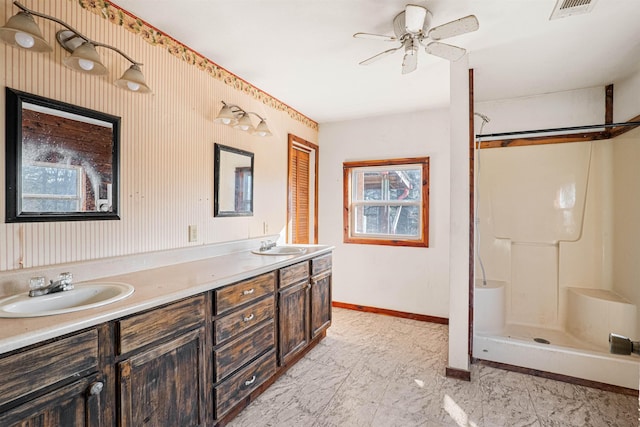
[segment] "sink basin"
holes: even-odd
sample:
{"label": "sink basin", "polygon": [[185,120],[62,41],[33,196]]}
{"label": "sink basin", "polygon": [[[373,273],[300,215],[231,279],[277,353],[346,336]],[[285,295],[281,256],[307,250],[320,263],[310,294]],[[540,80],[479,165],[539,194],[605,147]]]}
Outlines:
{"label": "sink basin", "polygon": [[19,294],[0,300],[0,318],[12,318],[35,317],[61,314],[93,308],[112,303],[128,297],[134,292],[133,286],[124,283],[112,282],[95,282],[75,285],[75,289],[67,291],[54,293],[36,297],[29,297],[27,293]]}
{"label": "sink basin", "polygon": [[298,255],[306,253],[306,248],[301,247],[289,246],[277,246],[265,251],[253,250],[252,253],[262,255],[282,256],[291,255]]}

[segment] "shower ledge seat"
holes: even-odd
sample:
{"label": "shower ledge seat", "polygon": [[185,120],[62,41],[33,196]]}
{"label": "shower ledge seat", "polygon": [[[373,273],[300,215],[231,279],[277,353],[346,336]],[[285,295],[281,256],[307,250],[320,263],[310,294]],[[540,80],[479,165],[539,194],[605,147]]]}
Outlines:
{"label": "shower ledge seat", "polygon": [[566,327],[567,331],[575,337],[603,348],[608,348],[608,336],[611,331],[634,339],[637,339],[636,323],[637,307],[621,296],[610,290],[588,288],[568,287]]}

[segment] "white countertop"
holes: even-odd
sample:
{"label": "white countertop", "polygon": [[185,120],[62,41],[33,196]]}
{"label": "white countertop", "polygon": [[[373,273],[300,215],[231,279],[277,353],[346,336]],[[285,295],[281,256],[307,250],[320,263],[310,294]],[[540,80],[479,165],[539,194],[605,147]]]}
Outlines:
{"label": "white countertop", "polygon": [[107,277],[87,282],[121,282],[133,285],[135,289],[134,293],[126,299],[96,308],[58,315],[27,318],[0,318],[0,354],[116,319],[243,280],[330,252],[334,249],[330,246],[304,245],[308,248],[304,254],[279,256],[253,254],[250,250],[212,257],[200,260]]}

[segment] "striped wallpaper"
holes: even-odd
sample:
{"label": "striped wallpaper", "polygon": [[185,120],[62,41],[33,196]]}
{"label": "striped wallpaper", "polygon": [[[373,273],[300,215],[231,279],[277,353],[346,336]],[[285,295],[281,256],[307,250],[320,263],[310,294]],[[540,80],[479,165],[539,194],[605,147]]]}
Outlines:
{"label": "striped wallpaper", "polygon": [[[63,67],[61,60],[68,54],[54,41],[58,25],[40,18],[35,18],[54,51],[48,54],[36,54],[0,44],[0,77],[4,86],[119,116],[122,120],[121,147],[121,221],[103,221],[5,224],[5,175],[0,173],[0,217],[0,271],[6,271],[219,242],[277,233],[285,228],[286,212],[287,138],[289,132],[317,144],[317,124],[245,82],[238,87],[230,73],[221,78],[194,63],[171,53],[166,45],[149,43],[140,33],[83,7],[77,0],[23,1],[27,7],[63,20],[91,38],[117,47],[144,65],[142,70],[154,94],[146,95],[125,92],[112,84],[129,66],[124,59],[108,49],[97,49],[110,72],[107,76],[88,76]],[[214,143],[229,145],[255,153],[254,217],[213,218],[213,151]],[[267,117],[273,137],[259,138],[212,122],[223,100]],[[0,20],[2,24],[19,10],[8,0],[0,0]],[[198,226],[198,242],[188,243],[188,225]],[[4,98],[0,104],[0,117],[6,115]],[[5,120],[1,119],[0,132],[4,142]],[[0,164],[5,165],[3,148],[0,153]],[[103,2],[81,2],[88,5]]]}

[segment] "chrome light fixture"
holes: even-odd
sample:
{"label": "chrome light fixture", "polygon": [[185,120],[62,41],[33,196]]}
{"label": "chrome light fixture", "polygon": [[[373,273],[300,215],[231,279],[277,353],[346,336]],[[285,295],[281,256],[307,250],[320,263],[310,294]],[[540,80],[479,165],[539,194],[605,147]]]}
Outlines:
{"label": "chrome light fixture", "polygon": [[142,64],[134,60],[120,50],[112,46],[92,40],[82,34],[60,19],[28,9],[17,1],[12,3],[22,11],[10,18],[4,26],[0,27],[0,40],[9,45],[37,52],[51,52],[52,48],[42,36],[42,32],[32,16],[40,17],[59,24],[67,29],[56,32],[57,42],[66,50],[72,54],[63,60],[63,64],[69,68],[81,72],[94,75],[108,75],[108,70],[102,62],[95,47],[101,47],[113,50],[132,64],[129,69],[125,71],[121,78],[115,81],[116,86],[135,92],[148,93],[152,91],[146,84],[140,68]]}
{"label": "chrome light fixture", "polygon": [[[266,119],[253,112],[248,112],[236,105],[229,105],[222,101],[223,106],[214,120],[215,123],[219,123],[231,126],[236,129],[250,133],[254,135],[262,137],[271,136],[272,134],[266,123]],[[249,114],[252,114],[259,118],[260,121],[256,127],[254,127],[250,118]]]}

